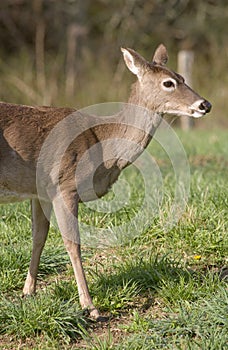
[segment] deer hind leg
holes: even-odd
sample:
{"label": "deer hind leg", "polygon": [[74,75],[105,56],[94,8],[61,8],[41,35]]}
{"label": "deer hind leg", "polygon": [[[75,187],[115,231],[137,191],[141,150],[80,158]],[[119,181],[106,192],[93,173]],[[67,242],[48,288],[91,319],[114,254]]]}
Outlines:
{"label": "deer hind leg", "polygon": [[[50,214],[51,216],[52,203],[42,202],[42,207],[39,200],[37,199],[33,199],[31,204],[32,208],[32,229],[33,243],[32,254],[29,268],[26,280],[24,285],[23,292],[24,295],[29,295],[35,293],[36,287],[37,276],[40,259],[41,254],[46,241],[47,236],[49,228]],[[45,215],[42,209],[43,206],[45,210]]]}
{"label": "deer hind leg", "polygon": [[78,225],[78,201],[76,195],[72,195],[66,196],[65,197],[59,198],[56,197],[53,202],[53,206],[59,228],[61,232],[65,247],[69,255],[73,268],[78,289],[81,307],[89,310],[90,316],[97,320],[100,320],[100,316],[98,310],[94,307],[89,291],[84,271],[82,264],[80,242],[79,232]]}

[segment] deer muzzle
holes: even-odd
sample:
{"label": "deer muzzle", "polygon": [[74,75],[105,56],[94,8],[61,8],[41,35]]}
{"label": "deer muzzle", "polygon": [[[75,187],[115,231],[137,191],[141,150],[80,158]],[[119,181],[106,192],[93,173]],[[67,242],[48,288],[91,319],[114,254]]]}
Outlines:
{"label": "deer muzzle", "polygon": [[211,103],[209,101],[201,99],[193,103],[190,108],[192,115],[192,117],[198,118],[203,116],[207,113],[209,113],[212,107]]}
{"label": "deer muzzle", "polygon": [[199,109],[201,110],[206,112],[204,113],[209,113],[211,110],[212,106],[210,102],[206,100],[205,100],[200,104]]}

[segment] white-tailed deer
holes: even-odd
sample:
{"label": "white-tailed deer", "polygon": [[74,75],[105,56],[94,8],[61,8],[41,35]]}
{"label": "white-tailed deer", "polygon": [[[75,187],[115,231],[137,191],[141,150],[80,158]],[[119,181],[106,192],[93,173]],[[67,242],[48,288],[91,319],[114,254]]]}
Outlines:
{"label": "white-tailed deer", "polygon": [[[35,292],[38,267],[42,250],[48,233],[50,216],[53,207],[66,249],[69,254],[73,267],[78,288],[81,306],[88,309],[92,317],[99,319],[99,313],[92,303],[81,261],[80,242],[77,221],[78,203],[103,196],[117,179],[122,169],[139,156],[143,149],[147,146],[159,124],[159,119],[165,113],[199,118],[210,111],[212,105],[201,97],[185,84],[183,77],[165,67],[168,58],[166,48],[161,44],[155,52],[152,62],[147,61],[132,49],[122,49],[124,60],[130,71],[137,76],[137,81],[133,87],[128,106],[105,122],[93,124],[94,116],[82,114],[71,108],[35,107],[5,103],[0,103],[0,202],[5,203],[30,199],[32,204],[32,222],[33,244],[32,255],[28,273],[23,290],[24,295],[29,295]],[[70,114],[74,116],[70,123],[69,129],[75,128],[76,132],[75,139],[70,141],[61,159],[56,159],[59,154],[54,152],[62,140],[67,140],[67,132],[53,134],[55,145],[50,150],[42,146],[58,124],[67,119]],[[141,122],[146,125],[146,131],[128,124],[126,120],[131,121],[131,111],[137,120],[137,114],[132,108],[133,104],[150,112],[139,115],[138,119],[147,118]],[[137,146],[130,149],[132,143],[112,143],[112,156],[107,159],[103,158],[107,148],[109,139],[133,141]],[[96,151],[97,158],[83,155],[96,144],[100,144]],[[86,180],[92,176],[93,182],[93,189],[87,187]],[[41,164],[47,152],[46,165]],[[38,162],[42,171],[37,173]]]}

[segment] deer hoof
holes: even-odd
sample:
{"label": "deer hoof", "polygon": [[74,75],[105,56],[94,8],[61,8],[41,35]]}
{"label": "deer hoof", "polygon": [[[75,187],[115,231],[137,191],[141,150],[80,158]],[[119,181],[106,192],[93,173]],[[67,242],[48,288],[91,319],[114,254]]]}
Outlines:
{"label": "deer hoof", "polygon": [[89,312],[89,318],[96,322],[107,322],[109,319],[109,317],[103,316],[101,316],[98,310],[93,306],[88,309],[87,310],[88,314]]}

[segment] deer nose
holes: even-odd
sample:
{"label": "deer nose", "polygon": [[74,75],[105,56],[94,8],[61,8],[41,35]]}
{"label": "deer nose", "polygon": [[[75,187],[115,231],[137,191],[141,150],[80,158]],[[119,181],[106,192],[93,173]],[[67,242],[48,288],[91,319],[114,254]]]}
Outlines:
{"label": "deer nose", "polygon": [[212,107],[211,103],[209,101],[205,100],[200,104],[199,109],[201,110],[203,110],[207,113],[209,113]]}

